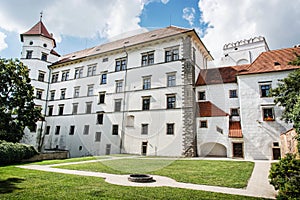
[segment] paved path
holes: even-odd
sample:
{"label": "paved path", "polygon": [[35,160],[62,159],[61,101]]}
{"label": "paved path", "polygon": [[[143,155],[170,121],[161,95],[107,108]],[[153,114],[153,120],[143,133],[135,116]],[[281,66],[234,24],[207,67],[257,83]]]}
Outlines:
{"label": "paved path", "polygon": [[[53,168],[53,166],[58,166],[82,163],[99,162],[99,160],[92,160],[90,161],[85,161],[73,163],[65,163],[50,165],[24,165],[19,167],[27,169],[38,170],[50,172],[69,174],[104,178],[106,182],[117,185],[127,186],[144,187],[158,187],[163,186],[180,188],[196,190],[201,190],[206,191],[223,193],[230,194],[247,196],[260,197],[266,198],[275,199],[276,192],[273,188],[268,181],[268,177],[270,166],[270,161],[255,161],[255,166],[250,179],[246,188],[246,189],[227,188],[227,187],[212,186],[178,182],[170,178],[161,176],[153,175],[155,182],[147,183],[137,183],[128,181],[128,175],[119,175],[103,173],[95,172],[84,171]],[[124,157],[111,158],[114,159],[122,159],[126,157]]]}

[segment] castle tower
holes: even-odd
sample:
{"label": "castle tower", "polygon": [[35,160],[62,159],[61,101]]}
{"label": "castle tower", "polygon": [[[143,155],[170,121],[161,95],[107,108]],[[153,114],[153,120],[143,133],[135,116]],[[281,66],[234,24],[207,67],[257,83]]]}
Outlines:
{"label": "castle tower", "polygon": [[252,63],[262,52],[269,51],[269,48],[267,43],[264,37],[261,36],[239,41],[230,43],[224,45],[223,50],[223,55],[224,55],[221,59],[221,66],[232,66]]}
{"label": "castle tower", "polygon": [[[54,49],[56,47],[56,43],[53,35],[49,33],[42,21],[42,14],[40,20],[30,29],[27,32],[20,34],[20,38],[22,43],[23,43],[21,56],[20,60],[29,68],[29,76],[31,79],[31,84],[34,88],[35,101],[35,105],[42,108],[42,115],[46,115],[47,93],[48,86],[50,79],[50,75],[48,67],[50,65],[58,60],[60,56]],[[42,133],[45,131],[46,123],[45,121],[38,121],[35,127],[26,128],[24,138],[23,136],[22,142],[33,145],[38,147],[41,140]]]}

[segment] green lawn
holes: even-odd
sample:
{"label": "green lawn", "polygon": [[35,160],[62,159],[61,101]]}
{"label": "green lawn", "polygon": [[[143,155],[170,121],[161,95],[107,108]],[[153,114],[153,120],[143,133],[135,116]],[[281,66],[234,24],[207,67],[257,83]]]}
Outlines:
{"label": "green lawn", "polygon": [[197,160],[181,160],[159,159],[151,159],[131,158],[133,159],[123,158],[125,159],[113,160],[104,160],[100,162],[81,164],[62,166],[57,166],[60,168],[90,171],[118,174],[139,173],[146,173],[160,175],[169,177],[181,182],[228,187],[238,188],[242,188],[246,187],[254,166],[254,162],[236,161],[219,161]]}
{"label": "green lawn", "polygon": [[45,200],[60,199],[58,200],[71,199],[82,199],[86,200],[91,199],[125,199],[132,200],[137,199],[141,200],[146,199],[172,199],[176,200],[189,199],[204,199],[209,200],[230,199],[234,200],[259,199],[257,198],[245,197],[239,196],[215,193],[200,191],[163,187],[152,188],[144,187],[128,187],[112,185],[105,182],[103,179],[95,177],[88,177],[62,174],[39,171],[23,169],[12,166],[5,167],[0,167],[0,200],[7,200],[15,199],[22,200],[38,200],[40,199]]}
{"label": "green lawn", "polygon": [[[82,157],[66,159],[56,160],[46,160],[34,163],[34,164],[41,165],[48,165],[64,163],[69,163],[73,162],[86,161],[100,159],[104,159],[109,157],[99,157],[91,156],[89,157]],[[32,164],[31,162],[30,164]]]}

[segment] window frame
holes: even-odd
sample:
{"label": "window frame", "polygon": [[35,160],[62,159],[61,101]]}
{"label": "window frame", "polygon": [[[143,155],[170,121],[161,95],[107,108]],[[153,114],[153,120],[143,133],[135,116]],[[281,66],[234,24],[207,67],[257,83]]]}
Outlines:
{"label": "window frame", "polygon": [[36,89],[36,94],[35,98],[41,100],[43,95],[43,90],[41,89]]}
{"label": "window frame", "polygon": [[104,118],[104,114],[102,111],[101,113],[97,113],[97,123],[95,124],[103,125]]}
{"label": "window frame", "polygon": [[[239,109],[237,108],[231,108],[230,111],[230,116],[240,116],[239,111]],[[232,111],[235,111],[236,110],[236,114]]]}
{"label": "window frame", "polygon": [[57,83],[58,81],[59,76],[59,72],[54,72],[56,73],[52,73],[51,83]]}
{"label": "window frame", "polygon": [[69,131],[69,135],[74,135],[75,133],[75,125],[70,125]]}
{"label": "window frame", "polygon": [[73,96],[74,98],[78,98],[80,95],[80,86],[76,86],[75,88],[74,86],[74,92]]}
{"label": "window frame", "polygon": [[202,91],[198,91],[198,101],[205,101],[206,99],[206,91],[204,90],[200,90]]}
{"label": "window frame", "polygon": [[176,86],[176,73],[168,73],[167,76],[167,87],[172,87]]}
{"label": "window frame", "polygon": [[91,114],[92,112],[92,102],[86,102],[86,105],[85,114]]}
{"label": "window frame", "polygon": [[118,129],[119,129],[118,125],[119,126],[118,124],[113,124],[112,127],[112,135],[118,135],[119,131]]}
{"label": "window frame", "polygon": [[115,60],[115,72],[124,71],[126,70],[127,66],[127,58],[125,57],[121,58],[119,58]]}
{"label": "window frame", "polygon": [[114,105],[114,112],[121,112],[122,108],[122,99],[115,99],[114,102],[115,100]]}
{"label": "window frame", "polygon": [[87,90],[87,96],[93,96],[94,92],[94,85],[88,85]]}
{"label": "window frame", "polygon": [[200,120],[199,124],[199,128],[208,128],[208,125],[207,120]]}
{"label": "window frame", "polygon": [[144,123],[142,124],[141,125],[141,135],[148,135],[148,130],[149,124]]}
{"label": "window frame", "polygon": [[90,127],[89,125],[85,124],[83,130],[83,135],[89,135],[89,131]]}
{"label": "window frame", "polygon": [[55,131],[55,135],[59,135],[60,133],[60,126],[56,126]]}
{"label": "window frame", "polygon": [[107,84],[107,73],[102,73],[101,76],[100,84],[102,85],[103,84]]}
{"label": "window frame", "polygon": [[64,88],[65,89],[61,89],[60,100],[66,99],[66,89]]}
{"label": "window frame", "polygon": [[41,71],[39,71],[38,76],[38,81],[43,82],[45,82],[45,77],[46,73]]}
{"label": "window frame", "polygon": [[115,91],[116,93],[120,93],[123,92],[123,80],[120,80],[116,81],[116,86]]}
{"label": "window frame", "polygon": [[166,135],[174,135],[175,131],[175,123],[167,123],[166,128]]}
{"label": "window frame", "polygon": [[[263,121],[275,121],[275,112],[274,107],[263,107],[262,110],[262,115]],[[269,117],[269,113],[265,113],[266,111],[267,110],[271,111],[271,117]]]}
{"label": "window frame", "polygon": [[146,76],[148,77],[143,77],[143,90],[147,90],[151,89],[151,76]]}
{"label": "window frame", "polygon": [[142,100],[142,110],[150,110],[150,103],[151,105],[150,97],[143,97]]}
{"label": "window frame", "polygon": [[101,137],[102,133],[98,131],[99,132],[95,132],[95,142],[101,142]]}
{"label": "window frame", "polygon": [[[73,103],[72,106],[72,115],[77,115],[78,113],[78,107],[79,103]],[[76,109],[75,110],[75,108],[76,108]]]}
{"label": "window frame", "polygon": [[151,52],[142,53],[141,64],[141,66],[146,66],[154,64],[154,51],[149,51]]}
{"label": "window frame", "polygon": [[231,89],[233,90],[229,90],[229,98],[238,98],[237,91],[236,89]]}
{"label": "window frame", "polygon": [[[271,97],[270,90],[272,89],[272,85],[270,81],[269,83],[261,83],[259,84],[260,92],[260,97],[263,98],[267,98]],[[266,89],[265,87],[267,86],[270,87]]]}
{"label": "window frame", "polygon": [[55,99],[55,90],[51,90],[50,93],[50,101],[54,101]]}
{"label": "window frame", "polygon": [[64,104],[60,104],[62,105],[59,105],[59,110],[58,115],[61,116],[63,115],[64,111]]}
{"label": "window frame", "polygon": [[176,107],[176,95],[174,94],[170,95],[167,95],[167,109],[175,109]]}
{"label": "window frame", "polygon": [[32,59],[33,50],[27,50],[26,53],[26,59]]}
{"label": "window frame", "polygon": [[98,104],[105,104],[105,100],[106,92],[99,92],[98,95]]}

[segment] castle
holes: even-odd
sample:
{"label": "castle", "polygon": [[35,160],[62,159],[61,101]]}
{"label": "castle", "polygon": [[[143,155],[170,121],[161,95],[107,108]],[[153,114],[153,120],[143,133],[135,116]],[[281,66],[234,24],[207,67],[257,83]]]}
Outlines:
{"label": "castle", "polygon": [[207,65],[213,58],[197,34],[194,30],[170,26],[110,42],[62,56],[55,51],[56,42],[41,20],[28,31],[20,35],[23,43],[21,61],[29,67],[31,82],[35,89],[35,103],[42,108],[43,120],[37,122],[36,130],[26,128],[23,142],[38,146],[42,149],[59,149],[68,150],[71,157],[125,153],[152,156],[215,156],[250,159],[277,159],[280,155],[280,134],[289,130],[292,126],[280,120],[282,108],[276,106],[269,94],[271,88],[276,86],[279,80],[298,67],[287,64],[295,58],[295,52],[300,54],[300,48],[298,47],[270,51],[264,37],[258,37],[224,45],[224,56],[221,60],[222,66],[212,68]]}

